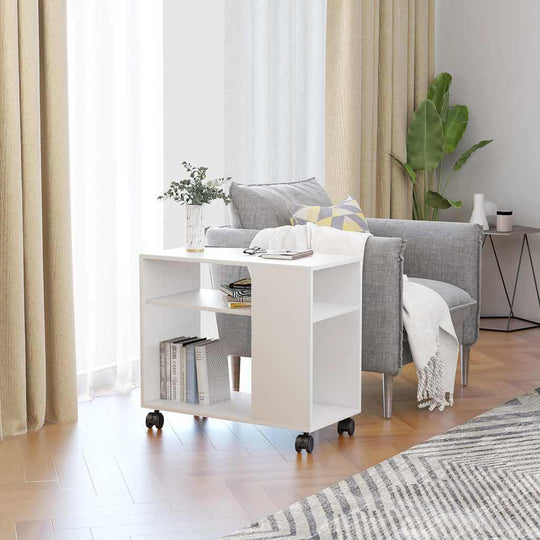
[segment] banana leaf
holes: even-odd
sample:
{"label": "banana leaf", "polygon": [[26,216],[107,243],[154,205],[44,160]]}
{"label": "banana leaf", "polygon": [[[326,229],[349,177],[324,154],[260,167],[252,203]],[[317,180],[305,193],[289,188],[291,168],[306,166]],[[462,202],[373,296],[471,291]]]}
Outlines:
{"label": "banana leaf", "polygon": [[449,90],[452,79],[452,76],[448,73],[442,72],[434,79],[429,88],[428,92],[427,99],[433,102],[436,108],[438,113],[441,113],[443,105],[445,95]]}
{"label": "banana leaf", "polygon": [[460,170],[462,167],[468,160],[473,153],[477,150],[486,146],[494,140],[482,140],[482,141],[472,146],[463,153],[453,166],[453,170],[456,171]]}
{"label": "banana leaf", "polygon": [[454,105],[449,109],[445,125],[443,129],[445,138],[444,147],[444,153],[447,154],[451,153],[455,150],[465,131],[467,126],[469,117],[468,108],[464,105]]}
{"label": "banana leaf", "polygon": [[407,163],[405,163],[393,155],[391,153],[390,156],[393,159],[404,169],[412,183],[412,184],[416,184],[416,179],[417,175],[413,168]]}
{"label": "banana leaf", "polygon": [[462,204],[462,201],[454,201],[447,198],[441,195],[440,193],[430,190],[426,195],[425,200],[425,204],[430,207],[440,209],[446,209],[452,207],[461,208]]}
{"label": "banana leaf", "polygon": [[436,168],[441,160],[443,155],[444,139],[441,119],[432,101],[427,100],[422,102],[413,115],[412,120],[407,133],[406,143],[407,147],[407,162],[414,170],[432,170]]}
{"label": "banana leaf", "polygon": [[449,91],[447,91],[444,95],[440,113],[442,124],[443,122],[443,130],[444,132],[444,127],[446,124],[448,115],[449,107]]}

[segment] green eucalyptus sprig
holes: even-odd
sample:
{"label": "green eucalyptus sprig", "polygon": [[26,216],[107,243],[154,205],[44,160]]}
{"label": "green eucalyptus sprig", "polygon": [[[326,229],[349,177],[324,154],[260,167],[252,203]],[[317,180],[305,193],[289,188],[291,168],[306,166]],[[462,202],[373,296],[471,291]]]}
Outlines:
{"label": "green eucalyptus sprig", "polygon": [[[413,187],[413,219],[426,220],[438,220],[439,210],[454,207],[459,209],[462,205],[462,201],[454,201],[445,196],[448,183],[454,172],[459,171],[473,153],[491,143],[491,139],[478,142],[463,152],[447,172],[444,167],[445,156],[453,153],[463,136],[469,121],[469,112],[466,105],[449,105],[452,75],[443,72],[438,75],[429,87],[427,99],[421,103],[414,113],[407,134],[406,142],[407,150],[407,161],[403,162],[391,153],[391,156],[405,171]],[[423,190],[417,181],[418,172],[424,172]]]}
{"label": "green eucalyptus sprig", "polygon": [[182,165],[189,175],[188,177],[179,181],[173,181],[165,192],[157,198],[163,200],[169,199],[182,204],[189,205],[200,205],[209,203],[215,200],[221,200],[226,204],[230,203],[230,198],[223,189],[224,184],[231,180],[231,177],[223,177],[210,180],[206,180],[206,175],[208,168],[203,166],[196,167],[189,163],[183,160]]}

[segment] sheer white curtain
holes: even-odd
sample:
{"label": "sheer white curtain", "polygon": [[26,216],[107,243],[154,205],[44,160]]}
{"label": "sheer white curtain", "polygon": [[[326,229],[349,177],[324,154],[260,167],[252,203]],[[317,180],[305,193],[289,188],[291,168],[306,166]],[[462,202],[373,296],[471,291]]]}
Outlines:
{"label": "sheer white curtain", "polygon": [[324,137],[325,125],[324,111],[326,16],[326,0],[227,0],[225,11],[225,172],[239,182],[256,183],[302,179],[314,176],[324,185],[325,141]]}
{"label": "sheer white curtain", "polygon": [[162,14],[160,1],[130,0],[68,0],[68,37],[70,124],[70,149],[76,329],[79,394],[82,398],[105,393],[127,391],[137,380],[139,355],[138,300],[138,253],[146,248],[162,246],[162,209],[156,198],[162,188]]}

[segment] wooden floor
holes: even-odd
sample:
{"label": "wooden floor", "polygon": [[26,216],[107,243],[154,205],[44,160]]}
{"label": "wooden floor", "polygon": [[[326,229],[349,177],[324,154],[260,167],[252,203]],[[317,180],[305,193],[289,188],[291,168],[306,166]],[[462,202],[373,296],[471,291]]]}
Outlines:
{"label": "wooden floor", "polygon": [[412,366],[406,367],[396,381],[393,419],[381,419],[380,377],[368,374],[364,377],[364,413],[356,418],[356,435],[338,437],[334,426],[315,433],[316,446],[312,455],[297,455],[293,448],[295,433],[283,430],[168,414],[162,432],[147,431],[143,424],[145,412],[138,407],[138,392],[128,396],[103,397],[80,405],[80,421],[74,425],[47,425],[43,430],[0,442],[0,538],[77,540],[88,539],[188,539],[217,538],[419,443],[511,398],[540,386],[540,330],[511,334],[484,332],[472,353],[470,386],[464,389],[457,385],[455,406],[443,413],[418,410],[415,404],[415,374]]}

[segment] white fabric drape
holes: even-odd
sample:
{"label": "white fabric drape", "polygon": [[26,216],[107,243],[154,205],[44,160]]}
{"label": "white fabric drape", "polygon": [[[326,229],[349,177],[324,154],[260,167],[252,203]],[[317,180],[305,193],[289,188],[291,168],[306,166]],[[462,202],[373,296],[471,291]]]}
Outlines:
{"label": "white fabric drape", "polygon": [[162,188],[162,18],[161,3],[141,0],[68,0],[68,63],[69,79],[74,283],[76,340],[80,398],[116,391],[125,391],[130,388],[138,371],[139,348],[138,303],[138,253],[148,247],[162,245],[162,209],[156,198]]}
{"label": "white fabric drape", "polygon": [[326,6],[326,0],[260,0],[256,1],[227,0],[225,11],[225,158],[226,174],[240,182],[251,183],[298,180],[314,176],[324,185],[325,140],[324,135],[325,124],[324,111]]}

